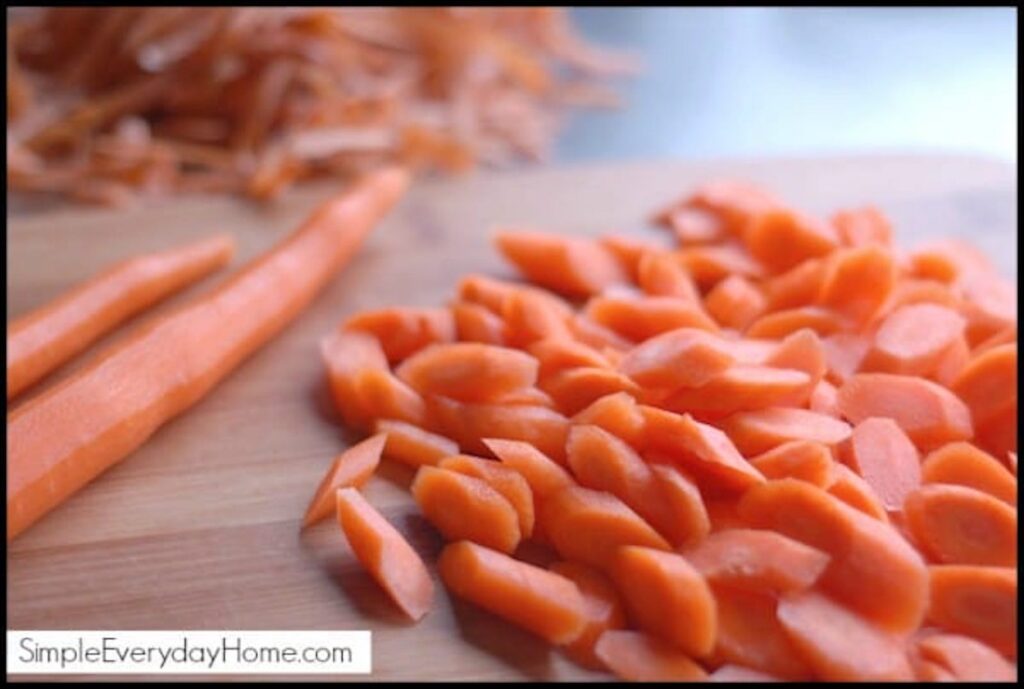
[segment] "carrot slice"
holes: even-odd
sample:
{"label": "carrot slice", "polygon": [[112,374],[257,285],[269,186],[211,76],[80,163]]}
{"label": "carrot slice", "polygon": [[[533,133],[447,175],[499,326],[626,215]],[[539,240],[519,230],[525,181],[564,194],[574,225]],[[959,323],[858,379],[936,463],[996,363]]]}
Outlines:
{"label": "carrot slice", "polygon": [[1017,436],[1018,412],[1016,400],[1002,409],[980,421],[976,425],[974,442],[983,449],[997,456],[1007,456],[1009,452],[1015,453],[1017,449]]}
{"label": "carrot slice", "polygon": [[872,417],[865,420],[855,426],[851,438],[842,455],[847,464],[859,474],[871,487],[887,511],[900,512],[907,496],[921,485],[920,455],[910,439],[892,419]]}
{"label": "carrot slice", "polygon": [[717,613],[714,598],[707,583],[698,571],[681,555],[645,547],[629,545],[619,548],[611,564],[611,576],[622,595],[630,620],[643,629],[674,645],[687,654],[700,657],[709,655],[713,649],[717,633]]}
{"label": "carrot slice", "polygon": [[890,527],[848,506],[819,488],[793,479],[780,479],[749,489],[740,501],[739,512],[751,527],[772,529],[829,554],[832,558],[820,581],[821,587],[883,628],[896,633],[915,629],[921,622],[927,603],[927,569],[917,552]]}
{"label": "carrot slice", "polygon": [[1015,566],[1017,562],[1017,513],[1014,508],[983,492],[964,486],[934,484],[922,487],[908,496],[905,505],[906,522],[916,541],[932,560],[940,563],[1003,566]]}
{"label": "carrot slice", "polygon": [[831,221],[842,244],[849,247],[856,247],[873,243],[887,245],[892,244],[892,228],[891,224],[878,208],[871,206],[840,211],[833,215]]}
{"label": "carrot slice", "polygon": [[764,213],[782,206],[779,201],[763,190],[747,182],[716,180],[699,186],[683,203],[682,207],[706,210],[718,219],[727,233],[737,235],[741,233],[749,223]]}
{"label": "carrot slice", "polygon": [[668,543],[649,525],[618,498],[610,494],[591,490],[573,485],[547,495],[541,505],[539,521],[558,553],[564,558],[604,569],[609,565],[618,548],[625,545],[641,545],[664,550],[670,549]]}
{"label": "carrot slice", "polygon": [[933,634],[917,642],[916,649],[921,657],[949,670],[955,680],[986,682],[1014,682],[1017,678],[1017,669],[993,649],[972,638],[955,634]]}
{"label": "carrot slice", "polygon": [[458,301],[451,307],[458,340],[466,342],[476,342],[493,345],[502,346],[507,343],[505,320],[482,305],[470,302]]}
{"label": "carrot slice", "polygon": [[606,357],[594,348],[583,343],[571,339],[557,338],[538,340],[527,347],[527,351],[537,359],[539,366],[538,375],[539,379],[543,380],[554,374],[567,369],[578,367],[608,367],[609,363]]}
{"label": "carrot slice", "polygon": [[937,367],[945,353],[963,333],[965,322],[961,316],[951,309],[933,304],[923,303],[902,306],[887,316],[876,333],[873,345],[862,362],[861,370],[894,373],[906,375],[926,375],[932,373]]}
{"label": "carrot slice", "polygon": [[726,663],[718,668],[708,676],[708,681],[713,682],[727,682],[731,683],[750,682],[776,682],[783,681],[783,679],[752,669],[734,664]]}
{"label": "carrot slice", "polygon": [[925,303],[929,303],[958,311],[963,308],[962,300],[957,289],[943,282],[937,280],[913,278],[903,278],[897,282],[886,304],[881,311],[888,314],[902,306]]}
{"label": "carrot slice", "polygon": [[894,420],[919,448],[928,449],[948,442],[968,439],[973,435],[970,412],[964,403],[948,390],[930,381],[917,377],[878,373],[861,373],[852,377],[839,389],[837,401],[839,410],[845,418],[856,424],[870,417],[888,417]]}
{"label": "carrot slice", "polygon": [[569,320],[569,329],[577,340],[600,351],[608,358],[608,350],[625,351],[633,346],[632,342],[604,325],[598,323],[584,314],[578,314]]}
{"label": "carrot slice", "polygon": [[583,597],[586,620],[585,628],[577,639],[565,647],[567,654],[577,662],[591,669],[604,669],[604,663],[596,656],[595,648],[597,641],[606,630],[624,628],[626,624],[626,616],[622,602],[612,582],[601,572],[591,567],[574,562],[560,561],[552,564],[548,569],[574,582]]}
{"label": "carrot slice", "polygon": [[740,411],[791,404],[795,406],[805,403],[811,392],[811,378],[804,372],[792,369],[735,364],[697,388],[676,390],[660,405],[677,412],[712,412],[718,414],[728,414]]}
{"label": "carrot slice", "polygon": [[424,425],[427,415],[426,406],[422,397],[412,388],[388,370],[371,369],[358,373],[353,380],[353,387],[356,398],[367,416],[374,419],[383,418],[395,419],[417,425]]}
{"label": "carrot slice", "polygon": [[297,316],[350,259],[368,233],[402,195],[408,180],[406,172],[391,168],[370,174],[319,208],[300,228],[262,258],[248,265],[216,290],[163,317],[151,321],[55,387],[25,403],[7,418],[7,493],[8,535],[9,541],[94,478],[142,445],[159,427],[197,402],[214,386]]}
{"label": "carrot slice", "polygon": [[421,558],[400,533],[354,488],[342,488],[335,490],[335,507],[338,521],[355,555],[363,566],[409,618],[419,621],[427,613],[432,605],[434,594],[434,585]]}
{"label": "carrot slice", "polygon": [[500,314],[506,297],[514,293],[523,291],[545,300],[547,304],[560,313],[567,316],[572,312],[571,306],[562,299],[550,291],[534,286],[504,281],[478,274],[469,274],[460,280],[457,289],[457,295],[460,300],[471,303],[479,304],[495,314]]}
{"label": "carrot slice", "polygon": [[650,241],[630,236],[618,235],[607,235],[602,237],[597,241],[618,259],[620,265],[631,281],[636,282],[641,257],[648,252],[656,252],[665,250],[660,244]]}
{"label": "carrot slice", "polygon": [[981,423],[1017,400],[1017,343],[995,346],[973,358],[952,382],[951,389],[970,409],[972,417]]}
{"label": "carrot slice", "polygon": [[641,257],[637,267],[637,284],[647,295],[679,298],[699,306],[701,302],[700,293],[693,279],[682,265],[670,254],[663,252],[650,252]]}
{"label": "carrot slice", "polygon": [[488,404],[461,403],[442,397],[428,396],[428,405],[432,415],[443,434],[456,440],[462,449],[477,454],[487,453],[481,438],[500,438],[524,441],[531,444],[556,461],[563,462],[565,455],[565,443],[569,428],[569,420],[561,414],[547,407],[525,404],[508,406],[502,403]]}
{"label": "carrot slice", "polygon": [[710,518],[697,486],[690,478],[672,466],[656,464],[650,465],[652,476],[649,490],[654,508],[651,519],[652,523],[666,538],[673,547],[678,548],[701,542],[709,533],[711,529]]}
{"label": "carrot slice", "polygon": [[526,442],[493,438],[484,438],[483,442],[499,459],[503,463],[520,473],[526,480],[536,501],[564,487],[575,485],[571,475],[561,466],[533,446]]}
{"label": "carrot slice", "polygon": [[1003,344],[1016,343],[1018,338],[1016,323],[1006,327],[980,342],[971,350],[971,354],[976,356],[992,348]]}
{"label": "carrot slice", "polygon": [[461,541],[447,545],[438,560],[438,568],[445,585],[454,593],[555,645],[567,645],[578,639],[588,625],[586,602],[575,583],[563,576],[512,558],[507,555],[467,541]]}
{"label": "carrot slice", "polygon": [[628,393],[620,392],[601,397],[572,417],[572,422],[576,424],[588,424],[600,427],[625,441],[634,448],[641,447],[643,440],[645,420],[634,398]]}
{"label": "carrot slice", "polygon": [[808,400],[808,407],[811,411],[833,417],[839,418],[840,414],[838,408],[838,389],[826,379],[821,379],[812,390]]}
{"label": "carrot slice", "polygon": [[765,310],[770,312],[812,305],[818,301],[827,271],[827,264],[825,258],[815,258],[803,261],[786,271],[773,276],[764,281],[761,286],[765,297]]}
{"label": "carrot slice", "polygon": [[366,370],[388,371],[388,364],[384,352],[376,338],[367,334],[352,332],[333,332],[320,341],[320,352],[326,368],[331,394],[335,407],[345,424],[356,429],[366,429],[373,420],[356,390],[356,379]]}
{"label": "carrot slice", "polygon": [[632,630],[608,630],[602,634],[595,645],[595,653],[605,666],[621,679],[627,681],[649,682],[700,681],[708,677],[702,667],[676,647],[657,638]]}
{"label": "carrot slice", "polygon": [[735,360],[728,342],[704,330],[684,327],[655,336],[635,346],[625,354],[619,363],[618,368],[638,384],[650,388],[671,388],[700,386],[725,371]]}
{"label": "carrot slice", "polygon": [[981,640],[1011,658],[1016,658],[1017,640],[1017,572],[1015,568],[968,565],[936,565],[930,567],[930,604],[928,610],[928,619],[944,629]]}
{"label": "carrot slice", "polygon": [[576,367],[556,374],[542,383],[542,388],[549,393],[558,409],[569,416],[582,410],[600,398],[617,393],[637,393],[640,389],[631,379],[619,372],[605,367]]}
{"label": "carrot slice", "polygon": [[600,244],[590,239],[561,236],[526,230],[505,231],[495,234],[495,243],[499,251],[525,275],[533,282],[561,293],[573,296],[589,296],[611,285],[626,282],[627,278],[614,255]]}
{"label": "carrot slice", "polygon": [[717,531],[695,547],[684,551],[685,558],[713,585],[723,585],[758,593],[777,595],[805,590],[813,586],[829,564],[830,557],[822,551],[772,531],[738,528]]}
{"label": "carrot slice", "polygon": [[535,516],[533,495],[528,482],[517,471],[497,461],[466,455],[453,455],[440,461],[437,467],[480,479],[499,493],[512,505],[518,515],[520,532],[523,539],[530,538],[534,529]]}
{"label": "carrot slice", "polygon": [[429,308],[393,307],[384,309],[361,312],[352,316],[343,323],[342,329],[364,331],[376,337],[380,343],[390,363],[400,362],[428,345],[453,342],[456,338],[455,322],[450,311],[440,308]]}
{"label": "carrot slice", "polygon": [[702,289],[710,289],[719,282],[734,274],[754,279],[761,278],[765,272],[763,266],[751,257],[741,246],[734,244],[719,244],[719,245],[688,247],[675,252],[677,259]]}
{"label": "carrot slice", "polygon": [[805,260],[829,254],[838,246],[834,229],[825,223],[792,211],[780,208],[761,214],[745,229],[743,239],[749,253],[774,273],[785,271]]}
{"label": "carrot slice", "polygon": [[462,402],[484,402],[493,400],[512,391],[531,386],[536,382],[538,366],[534,358],[518,350],[477,343],[455,343],[428,346],[406,359],[396,370],[396,374],[420,393],[442,395]]}
{"label": "carrot slice", "polygon": [[951,283],[972,272],[994,270],[988,259],[969,243],[958,239],[949,238],[933,241],[911,252],[909,266],[912,275]]}
{"label": "carrot slice", "polygon": [[686,300],[670,297],[600,296],[588,301],[584,313],[595,322],[610,329],[628,340],[639,342],[668,331],[686,327],[717,331],[719,326],[701,308]]}
{"label": "carrot slice", "polygon": [[830,494],[857,510],[884,523],[889,523],[889,516],[881,501],[867,482],[847,466],[840,464],[834,464],[835,481],[826,488]]}
{"label": "carrot slice", "polygon": [[390,419],[378,419],[375,425],[375,433],[385,435],[386,439],[383,451],[384,455],[414,468],[424,465],[436,465],[445,457],[457,454],[459,450],[458,445],[447,438],[429,432],[417,426],[401,421]]}
{"label": "carrot slice", "polygon": [[576,479],[582,486],[615,495],[646,519],[640,499],[644,489],[652,480],[651,470],[636,452],[623,441],[597,426],[583,425],[574,425],[569,432],[566,451],[568,463]]}
{"label": "carrot slice", "polygon": [[305,513],[302,524],[303,528],[310,526],[331,515],[336,503],[336,493],[340,488],[353,487],[358,488],[363,486],[373,474],[379,464],[381,453],[385,444],[386,436],[378,434],[351,447],[336,457],[330,469],[321,481]]}
{"label": "carrot slice", "polygon": [[966,442],[956,442],[947,444],[929,454],[925,459],[921,466],[922,479],[925,484],[951,484],[971,487],[989,494],[1013,506],[1017,504],[1017,482],[1014,476],[998,459]]}
{"label": "carrot slice", "polygon": [[806,481],[821,488],[828,488],[835,480],[835,463],[831,452],[828,447],[819,442],[804,440],[795,440],[784,443],[750,459],[750,463],[768,479],[793,478]]}
{"label": "carrot slice", "polygon": [[885,303],[893,290],[896,280],[896,266],[891,251],[876,244],[869,244],[861,247],[841,250],[830,256],[819,299],[821,305],[844,314],[859,324],[866,323]]}
{"label": "carrot slice", "polygon": [[500,313],[504,321],[506,337],[509,344],[518,347],[525,347],[538,340],[571,337],[571,331],[566,321],[566,316],[546,298],[524,290],[516,290],[505,297]]}
{"label": "carrot slice", "polygon": [[820,593],[809,591],[784,597],[779,603],[778,614],[779,621],[800,653],[819,678],[828,681],[899,681],[912,680],[914,676],[899,638],[876,627],[860,616]]}
{"label": "carrot slice", "polygon": [[720,325],[742,331],[765,312],[767,305],[765,295],[748,280],[739,275],[732,275],[719,282],[709,291],[704,300],[704,306],[707,311]]}
{"label": "carrot slice", "polygon": [[235,241],[227,235],[219,235],[161,252],[141,255],[116,264],[52,301],[11,321],[7,329],[7,396],[9,400],[85,349],[99,338],[130,318],[226,265],[234,253]]}
{"label": "carrot slice", "polygon": [[963,294],[963,310],[968,321],[967,336],[972,346],[1011,326],[1016,326],[1017,318],[1017,291],[1015,286],[1004,280],[993,271],[978,271],[957,282]]}
{"label": "carrot slice", "polygon": [[957,378],[970,362],[972,354],[969,344],[964,336],[960,335],[943,351],[934,369],[927,377],[946,387],[951,387]]}
{"label": "carrot slice", "polygon": [[852,432],[850,426],[846,423],[826,415],[807,410],[781,407],[739,412],[722,421],[722,428],[741,452],[748,456],[765,452],[788,441],[799,440],[810,440],[830,446],[835,446],[848,438]]}
{"label": "carrot slice", "polygon": [[827,369],[827,365],[822,341],[814,331],[809,329],[800,329],[785,337],[771,353],[763,361],[764,365],[778,368],[791,369],[804,372],[811,378],[810,382],[812,389],[823,377]]}
{"label": "carrot slice", "polygon": [[724,224],[718,216],[704,209],[699,208],[681,207],[667,213],[664,221],[673,231],[678,242],[683,245],[713,242],[720,240],[724,237]]}
{"label": "carrot slice", "polygon": [[821,339],[826,359],[828,376],[835,384],[841,384],[857,373],[872,344],[872,339],[863,333],[842,332],[831,334]]}
{"label": "carrot slice", "polygon": [[771,338],[776,339],[785,337],[803,328],[807,328],[823,336],[845,329],[847,325],[843,317],[835,311],[815,306],[803,306],[795,308],[767,313],[753,322],[747,329],[745,334],[749,337],[758,338]]}
{"label": "carrot slice", "polygon": [[518,515],[514,507],[502,494],[480,479],[457,472],[425,465],[420,467],[411,486],[410,491],[427,520],[437,528],[448,541],[455,541],[465,539],[504,552],[512,553],[521,540]]}

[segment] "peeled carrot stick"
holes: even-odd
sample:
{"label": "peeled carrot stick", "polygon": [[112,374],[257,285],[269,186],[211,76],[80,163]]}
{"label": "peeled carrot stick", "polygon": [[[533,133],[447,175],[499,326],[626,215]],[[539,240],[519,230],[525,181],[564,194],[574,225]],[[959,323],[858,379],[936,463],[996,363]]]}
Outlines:
{"label": "peeled carrot stick", "polygon": [[901,511],[907,496],[921,485],[921,470],[919,453],[908,437],[892,419],[873,417],[860,422],[854,429],[848,444],[844,448],[843,456],[846,463],[860,475],[872,488],[886,510],[893,512]]}
{"label": "peeled carrot stick", "polygon": [[895,632],[904,632],[917,628],[924,614],[927,601],[927,568],[918,553],[892,528],[846,505],[824,491],[807,483],[791,479],[781,479],[750,488],[740,501],[739,512],[751,527],[772,529],[829,554],[832,558],[820,580],[821,588],[885,629]]}
{"label": "peeled carrot stick", "polygon": [[929,568],[930,577],[928,619],[944,629],[977,638],[1011,658],[1017,658],[1017,572],[1015,568],[968,565],[937,565]]}
{"label": "peeled carrot stick", "polygon": [[367,428],[373,420],[356,388],[356,383],[363,372],[370,370],[388,372],[388,361],[378,340],[369,334],[357,332],[339,332],[335,331],[323,338],[320,343],[321,357],[325,365],[331,394],[336,409],[346,425],[361,430]]}
{"label": "peeled carrot stick", "polygon": [[645,420],[633,396],[625,392],[619,392],[601,397],[573,416],[572,421],[577,424],[590,424],[603,428],[635,448],[640,448],[643,443]]}
{"label": "peeled carrot stick", "polygon": [[395,307],[383,309],[360,312],[347,319],[342,325],[342,329],[363,331],[373,335],[378,339],[390,363],[400,362],[428,345],[454,342],[456,333],[454,319],[450,311],[442,308],[428,308]]}
{"label": "peeled carrot stick", "polygon": [[679,328],[688,327],[717,331],[719,326],[700,307],[686,300],[673,297],[608,296],[595,297],[588,301],[584,313],[590,318],[629,340],[640,342],[659,334]]}
{"label": "peeled carrot stick", "polygon": [[973,435],[970,412],[964,403],[948,390],[930,381],[917,377],[878,373],[861,373],[852,377],[838,390],[838,409],[846,419],[856,424],[870,417],[888,417],[894,420],[920,449],[929,449],[948,442],[968,439]]}
{"label": "peeled carrot stick", "polygon": [[697,328],[683,327],[652,337],[634,347],[625,354],[617,367],[638,384],[650,388],[662,388],[697,387],[726,371],[736,360],[727,341],[704,330]]}
{"label": "peeled carrot stick", "polygon": [[782,444],[750,459],[750,464],[768,479],[793,478],[806,481],[821,488],[827,488],[835,481],[835,462],[832,454],[828,447],[819,442],[804,440],[794,440]]}
{"label": "peeled carrot stick", "polygon": [[704,298],[705,309],[720,325],[742,331],[765,312],[767,306],[764,294],[748,280],[739,275],[732,275],[716,284]]}
{"label": "peeled carrot stick", "polygon": [[743,240],[751,254],[774,273],[785,271],[804,260],[829,254],[837,245],[835,231],[827,224],[789,210],[779,209],[760,214],[744,231]]}
{"label": "peeled carrot stick", "polygon": [[442,460],[439,464],[439,468],[457,472],[480,479],[503,496],[513,507],[518,515],[520,532],[523,539],[529,538],[533,532],[535,517],[533,496],[528,483],[517,471],[497,461],[466,455],[453,455]]}
{"label": "peeled carrot stick", "polygon": [[498,315],[479,304],[463,301],[459,301],[451,306],[454,321],[458,340],[466,342],[477,342],[493,345],[504,346],[507,341],[505,321]]}
{"label": "peeled carrot stick", "polygon": [[502,494],[480,479],[453,471],[425,465],[420,467],[411,486],[410,491],[427,520],[437,528],[448,541],[455,541],[465,539],[510,554],[518,546],[522,536],[519,525],[519,517],[514,507]]}
{"label": "peeled carrot stick", "polygon": [[935,562],[953,564],[969,564],[1015,567],[1017,560],[1017,509],[983,492],[964,486],[934,484],[922,487],[908,496],[905,505],[906,523],[919,546]]}
{"label": "peeled carrot stick", "polygon": [[865,323],[875,315],[888,299],[896,282],[896,267],[891,251],[876,244],[869,244],[860,247],[840,250],[830,256],[818,300],[820,304],[843,314],[860,324]]}
{"label": "peeled carrot stick", "polygon": [[418,621],[428,612],[433,602],[434,585],[421,558],[400,533],[375,509],[371,506],[355,488],[339,488],[335,496],[337,518],[354,553],[363,566],[403,611],[411,618]]}
{"label": "peeled carrot stick", "polygon": [[892,229],[891,224],[885,216],[873,205],[860,208],[840,211],[834,214],[831,221],[836,230],[840,243],[845,246],[854,247],[872,243],[887,245],[892,244]]}
{"label": "peeled carrot stick", "polygon": [[457,441],[463,450],[479,454],[487,453],[482,443],[482,438],[502,438],[528,442],[556,461],[564,463],[566,438],[569,430],[569,420],[558,412],[543,406],[524,404],[520,405],[459,403],[442,397],[429,396],[428,407],[444,435]]}
{"label": "peeled carrot stick", "polygon": [[1014,682],[1017,678],[1017,669],[992,648],[970,637],[954,634],[932,634],[918,641],[916,645],[917,652],[922,658],[935,663],[950,671],[954,679],[961,681],[988,682]]}
{"label": "peeled carrot stick", "polygon": [[491,401],[511,391],[531,386],[536,382],[538,365],[533,357],[514,349],[476,343],[453,343],[426,347],[405,360],[396,370],[396,375],[422,394],[435,394],[466,402],[482,402]]}
{"label": "peeled carrot stick", "polygon": [[539,340],[556,338],[565,339],[572,335],[566,316],[545,297],[523,290],[515,290],[504,298],[500,313],[505,325],[505,337],[509,344],[516,347],[524,347]]}
{"label": "peeled carrot stick", "polygon": [[637,284],[647,295],[679,298],[699,306],[701,302],[700,293],[693,279],[682,265],[669,254],[665,252],[650,252],[640,258],[637,268]]}
{"label": "peeled carrot stick", "polygon": [[499,232],[495,236],[495,243],[500,252],[532,281],[540,285],[571,296],[587,296],[599,292],[605,287],[626,281],[626,277],[614,255],[600,244],[590,239],[569,237],[524,230]]}
{"label": "peeled carrot stick", "polygon": [[133,316],[201,279],[229,262],[235,250],[234,239],[225,235],[220,235],[162,252],[137,256],[114,265],[51,302],[19,317],[9,323],[7,331],[7,396],[9,400],[85,349],[103,335]]}
{"label": "peeled carrot stick", "polygon": [[605,356],[592,347],[572,339],[556,338],[538,340],[527,347],[527,351],[537,359],[539,365],[538,376],[541,380],[566,369],[578,367],[608,367],[609,363]]}
{"label": "peeled carrot stick", "polygon": [[685,682],[702,681],[708,677],[704,669],[678,648],[655,637],[631,630],[608,630],[601,635],[595,646],[595,654],[609,670],[622,680],[642,682]]}
{"label": "peeled carrot stick", "polygon": [[878,628],[852,611],[818,592],[808,591],[784,597],[778,605],[778,619],[798,650],[820,679],[827,681],[911,681],[914,676],[899,638]]}
{"label": "peeled carrot stick", "polygon": [[922,479],[925,484],[951,484],[971,487],[989,494],[1011,505],[1017,505],[1017,481],[1013,474],[996,458],[966,442],[956,442],[947,444],[929,454],[921,464]]}
{"label": "peeled carrot stick", "polygon": [[745,332],[746,336],[754,338],[783,338],[803,328],[809,329],[822,336],[826,336],[849,327],[842,315],[835,311],[815,306],[802,306],[768,313],[751,323]]}
{"label": "peeled carrot stick", "polygon": [[994,347],[971,359],[951,384],[951,389],[970,409],[972,417],[980,423],[989,418],[1014,402],[1017,397],[1017,344],[1015,342]]}
{"label": "peeled carrot stick", "polygon": [[568,415],[572,415],[584,409],[598,399],[616,393],[626,393],[635,394],[639,392],[639,387],[630,378],[619,372],[607,367],[576,367],[555,374],[542,383],[541,387],[550,395],[559,410]]}
{"label": "peeled carrot stick", "polygon": [[829,564],[830,558],[826,553],[773,531],[737,528],[718,531],[693,548],[683,551],[687,560],[711,583],[767,594],[782,594],[805,590],[813,586]]}
{"label": "peeled carrot stick", "polygon": [[576,562],[560,561],[552,564],[548,569],[574,582],[577,586],[583,598],[586,617],[586,625],[580,636],[566,647],[567,654],[577,662],[592,669],[604,669],[604,663],[597,657],[594,647],[602,634],[611,629],[620,629],[626,626],[625,611],[620,597],[611,581],[598,570]]}
{"label": "peeled carrot stick", "polygon": [[458,445],[447,438],[429,432],[411,424],[391,419],[379,419],[375,425],[375,432],[384,435],[386,439],[383,452],[385,456],[394,459],[414,468],[424,465],[436,465],[444,458],[458,453]]}
{"label": "peeled carrot stick", "polygon": [[306,511],[302,525],[305,528],[331,515],[335,505],[335,494],[339,488],[352,487],[358,488],[365,484],[377,468],[386,439],[384,435],[378,434],[351,447],[337,457],[328,472],[323,478]]}
{"label": "peeled carrot stick", "polygon": [[797,406],[804,404],[811,393],[812,381],[807,374],[799,370],[766,366],[735,364],[698,387],[679,389],[661,403],[664,408],[682,413],[689,412],[700,412],[724,415],[740,411],[791,404]]}
{"label": "peeled carrot stick", "polygon": [[677,259],[698,284],[702,288],[711,289],[719,282],[734,274],[753,279],[760,279],[765,273],[764,267],[739,245],[730,243],[716,245],[687,247],[676,252]]}
{"label": "peeled carrot stick", "polygon": [[318,209],[296,232],[218,289],[175,312],[145,325],[118,345],[97,357],[91,365],[24,405],[8,417],[7,433],[8,479],[8,540],[14,537],[91,480],[140,446],[157,428],[202,398],[212,387],[299,314],[354,253],[367,234],[402,195],[408,178],[404,171],[389,169],[371,174]]}
{"label": "peeled carrot stick", "polygon": [[894,373],[906,375],[927,375],[936,369],[946,351],[964,331],[965,320],[952,309],[934,304],[922,303],[902,306],[887,316],[876,333],[873,345],[863,360],[861,370]]}
{"label": "peeled carrot stick", "polygon": [[808,440],[822,443],[828,446],[834,446],[848,438],[851,432],[850,426],[844,422],[823,414],[795,408],[774,407],[760,410],[741,412],[732,415],[722,422],[722,428],[741,452],[748,456],[764,452],[791,440]]}
{"label": "peeled carrot stick", "polygon": [[880,499],[868,483],[851,469],[842,463],[834,465],[835,473],[835,478],[832,484],[826,487],[829,493],[851,507],[867,515],[884,523],[889,523],[890,519],[887,512]]}
{"label": "peeled carrot stick", "polygon": [[827,273],[827,265],[824,257],[804,261],[784,272],[773,276],[762,283],[762,287],[765,297],[765,307],[767,311],[776,311],[811,305],[817,302]]}

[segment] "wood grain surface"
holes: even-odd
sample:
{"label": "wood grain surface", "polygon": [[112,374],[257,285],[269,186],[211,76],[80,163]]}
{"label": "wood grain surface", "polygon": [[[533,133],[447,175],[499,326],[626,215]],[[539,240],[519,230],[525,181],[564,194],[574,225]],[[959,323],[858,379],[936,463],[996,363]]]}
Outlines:
{"label": "wood grain surface", "polygon": [[[7,547],[8,629],[287,630],[372,629],[374,680],[580,679],[602,677],[582,670],[522,631],[451,597],[439,586],[436,607],[420,625],[407,625],[354,559],[336,525],[327,522],[301,535],[297,526],[309,498],[332,458],[355,438],[340,427],[329,404],[316,342],[334,325],[357,310],[394,304],[431,305],[447,301],[459,276],[471,270],[512,277],[489,244],[490,229],[498,225],[526,225],[573,233],[650,232],[644,221],[651,211],[704,180],[726,177],[756,181],[800,207],[819,214],[872,202],[892,217],[901,247],[944,235],[962,236],[980,247],[1007,277],[1016,277],[1016,168],[997,161],[953,156],[894,155],[745,161],[649,162],[537,170],[421,182],[368,241],[351,265],[284,334],[257,353],[192,410],[163,427],[137,452],[93,482]],[[227,199],[174,200],[151,208],[126,211],[61,210],[8,221],[7,319],[39,305],[113,261],[135,253],[163,248],[216,231],[232,231],[241,244],[234,266],[130,323],[92,349],[92,354],[143,320],[196,296],[289,231],[329,188],[322,186],[297,191],[268,211]],[[386,461],[365,493],[432,564],[443,543],[418,514],[406,490],[412,472]],[[47,383],[76,368],[74,362]]]}

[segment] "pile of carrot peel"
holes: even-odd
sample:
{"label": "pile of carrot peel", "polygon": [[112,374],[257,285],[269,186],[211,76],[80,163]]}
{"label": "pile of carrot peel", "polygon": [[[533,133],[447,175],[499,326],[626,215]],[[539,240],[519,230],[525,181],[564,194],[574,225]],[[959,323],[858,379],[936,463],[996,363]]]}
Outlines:
{"label": "pile of carrot peel", "polygon": [[[435,587],[419,554],[358,492],[383,456],[416,469],[410,490],[423,515],[448,543],[436,566],[450,592],[532,632],[581,664],[629,680],[1014,680],[1017,672],[1016,290],[971,246],[949,239],[903,252],[894,245],[889,221],[874,207],[844,210],[825,220],[800,213],[764,191],[743,183],[715,182],[698,188],[653,218],[675,244],[626,236],[572,237],[521,229],[498,232],[495,245],[529,283],[466,275],[449,305],[435,308],[394,307],[354,314],[323,339],[321,349],[334,402],[344,424],[373,435],[339,456],[310,506],[305,527],[335,512],[358,559],[412,619],[430,611]],[[548,567],[518,558],[525,542],[548,553]]]}
{"label": "pile of carrot peel", "polygon": [[9,16],[7,90],[8,187],[19,191],[55,193],[78,201],[117,205],[150,196],[192,192],[231,193],[269,200],[296,182],[316,177],[349,176],[389,163],[460,172],[478,163],[497,165],[544,157],[567,107],[614,107],[619,103],[606,78],[635,71],[633,59],[599,50],[578,37],[564,8],[236,8],[22,8]]}

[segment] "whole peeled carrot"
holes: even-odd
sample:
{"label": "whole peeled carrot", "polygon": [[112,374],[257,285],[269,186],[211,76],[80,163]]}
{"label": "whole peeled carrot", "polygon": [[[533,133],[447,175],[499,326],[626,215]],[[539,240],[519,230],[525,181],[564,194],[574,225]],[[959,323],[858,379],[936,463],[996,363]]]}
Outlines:
{"label": "whole peeled carrot", "polygon": [[408,174],[396,168],[372,173],[316,210],[299,229],[215,291],[138,330],[124,342],[103,353],[91,365],[21,407],[7,418],[7,533],[9,541],[110,466],[117,463],[142,444],[160,426],[198,401],[215,385],[296,316],[351,257],[372,228],[398,200],[408,183]]}
{"label": "whole peeled carrot", "polygon": [[166,251],[139,256],[120,262],[51,302],[12,321],[7,328],[7,398],[11,399],[127,319],[222,267],[230,260],[234,252],[234,241],[230,236],[220,235]]}

